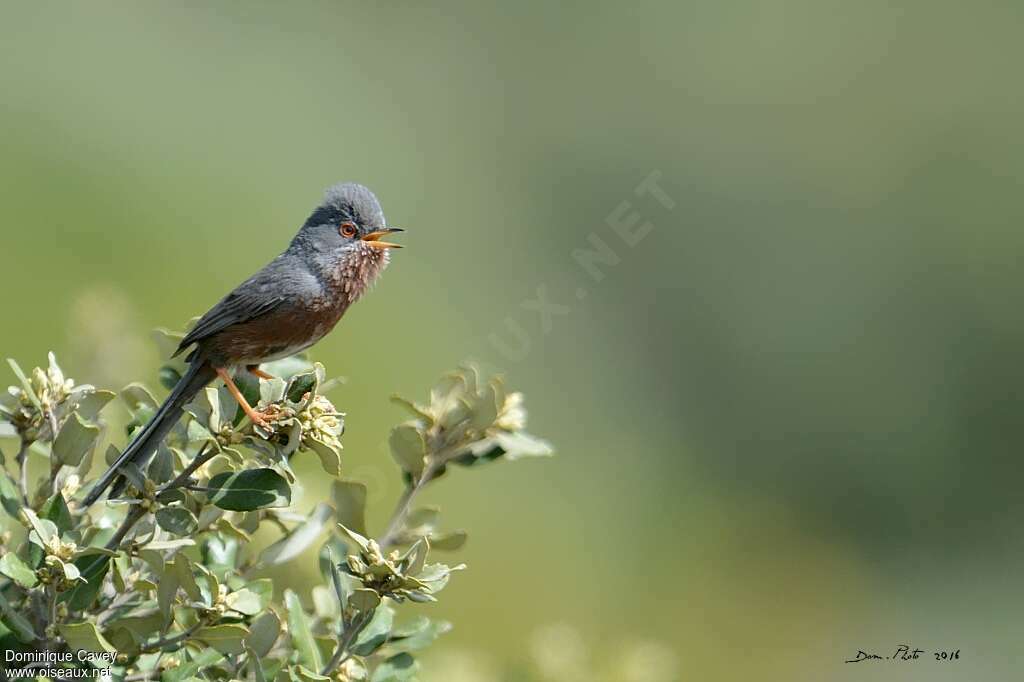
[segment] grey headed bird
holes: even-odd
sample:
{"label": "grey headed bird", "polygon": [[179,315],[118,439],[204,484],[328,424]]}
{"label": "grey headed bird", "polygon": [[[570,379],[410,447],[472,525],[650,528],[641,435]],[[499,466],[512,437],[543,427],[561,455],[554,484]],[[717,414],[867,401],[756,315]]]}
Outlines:
{"label": "grey headed bird", "polygon": [[211,308],[184,337],[175,355],[191,347],[186,371],[151,420],[138,433],[110,469],[96,483],[82,503],[89,507],[113,484],[110,497],[118,496],[127,484],[119,469],[129,462],[142,469],[181,416],[183,407],[203,388],[219,376],[251,421],[265,426],[264,417],[250,406],[232,379],[232,373],[244,369],[261,378],[272,378],[258,368],[261,363],[293,355],[314,345],[332,330],[351,304],[362,296],[389,263],[390,250],[401,246],[381,239],[402,229],[387,227],[381,205],[370,189],[355,183],[342,183],[327,189],[323,200],[298,231],[286,250]]}

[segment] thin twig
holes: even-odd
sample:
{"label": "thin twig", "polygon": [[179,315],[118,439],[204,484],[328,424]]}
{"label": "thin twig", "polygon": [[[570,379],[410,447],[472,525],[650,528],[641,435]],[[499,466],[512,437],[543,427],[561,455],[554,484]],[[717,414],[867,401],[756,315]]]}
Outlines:
{"label": "thin twig", "polygon": [[[157,491],[157,496],[170,490],[182,487],[188,484],[193,473],[216,454],[215,450],[210,449],[207,443],[197,454],[180,475]],[[119,529],[107,544],[106,548],[112,551],[118,549],[124,537],[147,512],[141,505],[134,505],[128,513]]]}
{"label": "thin twig", "polygon": [[142,647],[140,651],[143,653],[152,653],[160,650],[166,647],[176,645],[187,640],[197,631],[204,626],[204,622],[201,620],[191,626],[183,632],[172,637],[160,639],[153,643]]}
{"label": "thin twig", "polygon": [[29,500],[28,487],[27,455],[29,450],[30,442],[22,439],[19,450],[16,456],[16,462],[19,468],[19,486],[25,507],[30,506]]}
{"label": "thin twig", "polygon": [[321,672],[321,676],[330,676],[343,661],[347,659],[348,649],[362,630],[369,622],[372,617],[373,611],[362,613],[344,634],[337,648],[329,661]]}
{"label": "thin twig", "polygon": [[415,498],[425,486],[438,477],[449,463],[463,452],[462,446],[442,449],[429,458],[429,462],[419,478],[413,485],[407,486],[397,503],[384,535],[377,542],[382,549],[386,549],[394,545],[399,541],[407,515]]}

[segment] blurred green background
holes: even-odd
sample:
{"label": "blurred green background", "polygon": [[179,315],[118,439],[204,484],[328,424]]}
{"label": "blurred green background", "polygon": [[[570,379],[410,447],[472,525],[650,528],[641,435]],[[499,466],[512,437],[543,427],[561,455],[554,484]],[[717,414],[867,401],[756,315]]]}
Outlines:
{"label": "blurred green background", "polygon": [[[330,183],[358,179],[378,192],[390,222],[410,229],[387,275],[314,354],[349,382],[330,395],[348,414],[347,471],[370,484],[371,522],[382,525],[400,487],[384,445],[389,426],[405,416],[386,400],[393,391],[419,397],[441,372],[468,358],[501,370],[527,397],[531,431],[555,441],[558,458],[456,473],[428,494],[471,539],[461,558],[470,565],[431,609],[457,626],[427,661],[424,679],[460,682],[503,680],[1006,680],[1020,675],[1024,506],[1020,459],[1024,324],[1020,310],[1024,233],[1020,2],[720,2],[450,3],[431,8],[415,3],[5,3],[0,11],[0,225],[4,298],[0,351],[31,367],[52,348],[75,379],[114,387],[154,372],[160,361],[148,337],[154,326],[180,327],[282,249]],[[932,650],[961,649],[960,662],[842,664],[860,649],[888,653],[901,643]],[[597,283],[572,256],[592,234],[618,258]],[[608,222],[634,213],[653,227],[629,247]],[[674,208],[634,189],[654,172]],[[287,578],[306,590],[316,571],[313,561]],[[305,506],[324,493],[313,464]],[[534,308],[539,290],[559,311],[543,318]]]}

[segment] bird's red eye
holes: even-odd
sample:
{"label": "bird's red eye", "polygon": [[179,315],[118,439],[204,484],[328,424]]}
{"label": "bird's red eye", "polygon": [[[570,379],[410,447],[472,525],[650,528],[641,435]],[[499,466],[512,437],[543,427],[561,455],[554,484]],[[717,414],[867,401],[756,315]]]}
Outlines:
{"label": "bird's red eye", "polygon": [[340,234],[347,238],[351,238],[355,236],[357,231],[355,224],[351,222],[345,222],[340,225]]}

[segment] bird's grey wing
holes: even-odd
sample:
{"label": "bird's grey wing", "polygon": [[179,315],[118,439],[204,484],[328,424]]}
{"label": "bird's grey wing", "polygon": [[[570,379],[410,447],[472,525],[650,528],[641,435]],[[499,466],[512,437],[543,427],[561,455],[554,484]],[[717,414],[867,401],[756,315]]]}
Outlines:
{"label": "bird's grey wing", "polygon": [[285,265],[279,258],[237,287],[200,318],[196,324],[184,337],[175,353],[176,356],[193,344],[211,336],[233,325],[260,317],[277,309],[287,301],[287,296],[278,293],[281,289],[277,280],[281,277],[280,266]]}

